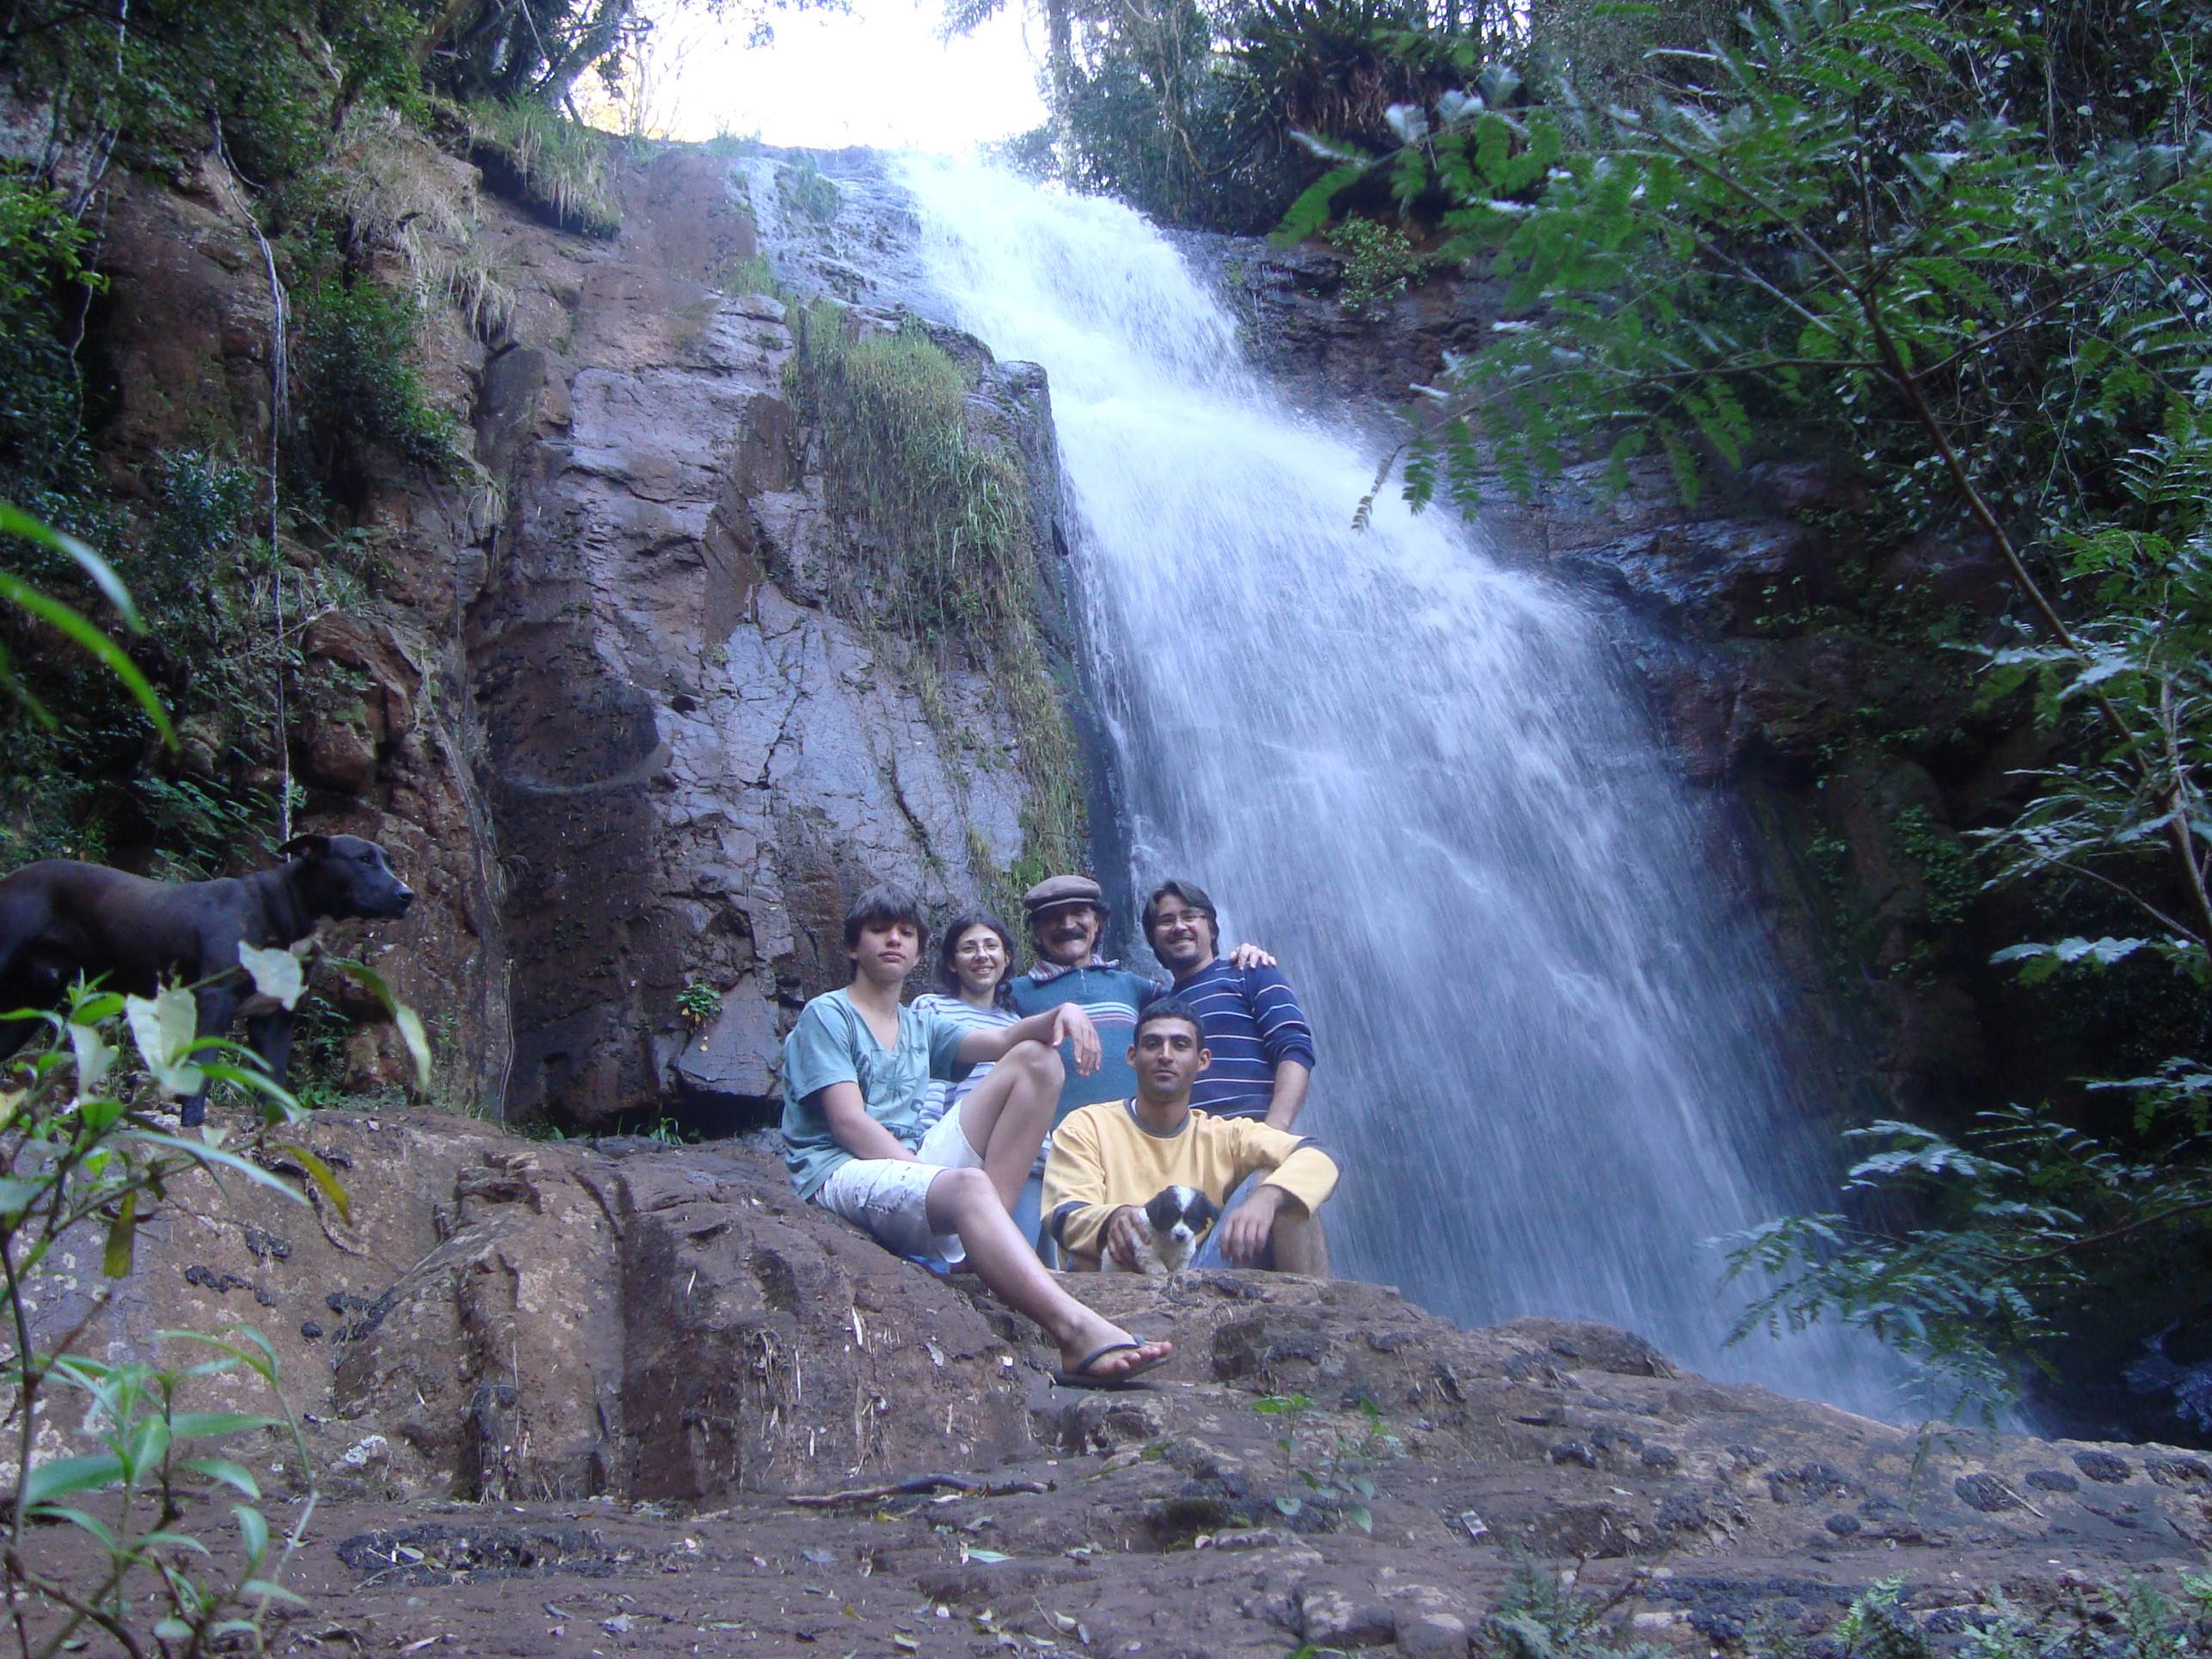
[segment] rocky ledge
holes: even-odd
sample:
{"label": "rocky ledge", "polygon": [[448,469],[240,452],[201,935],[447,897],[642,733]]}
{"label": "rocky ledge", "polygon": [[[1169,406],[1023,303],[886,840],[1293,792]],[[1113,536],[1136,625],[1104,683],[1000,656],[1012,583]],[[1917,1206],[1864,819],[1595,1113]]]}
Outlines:
{"label": "rocky ledge", "polygon": [[[688,1651],[708,1637],[934,1652],[992,1651],[1001,1633],[1096,1652],[1277,1654],[1300,1643],[1459,1653],[1517,1558],[1570,1564],[1644,1635],[1705,1650],[1762,1618],[1817,1636],[1870,1582],[1902,1574],[1931,1631],[1960,1632],[1991,1594],[2049,1602],[2082,1578],[2167,1574],[2212,1545],[2212,1464],[2174,1449],[1910,1430],[1685,1373],[1633,1335],[1545,1319],[1463,1331],[1374,1285],[1238,1273],[1071,1280],[1086,1300],[1180,1349],[1153,1389],[1117,1394],[1057,1390],[1035,1334],[973,1287],[933,1276],[792,1198],[773,1153],[754,1144],[534,1143],[459,1119],[321,1113],[305,1137],[349,1186],[353,1220],[235,1189],[182,1193],[141,1232],[137,1270],[96,1312],[98,1250],[89,1238],[35,1297],[40,1330],[114,1357],[157,1350],[157,1330],[251,1322],[274,1341],[326,1494],[301,1568],[317,1613],[382,1650],[442,1633],[470,1651]],[[75,1448],[58,1410],[40,1429],[45,1455]],[[971,1482],[902,1495],[888,1488],[926,1475]],[[850,1502],[802,1507],[793,1496],[857,1490]],[[260,1463],[297,1481],[273,1440]]]}

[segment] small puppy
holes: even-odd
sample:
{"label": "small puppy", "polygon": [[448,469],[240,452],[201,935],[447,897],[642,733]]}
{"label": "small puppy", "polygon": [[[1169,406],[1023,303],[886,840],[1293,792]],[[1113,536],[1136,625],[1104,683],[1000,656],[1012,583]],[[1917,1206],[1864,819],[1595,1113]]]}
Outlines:
{"label": "small puppy", "polygon": [[[1152,1275],[1177,1273],[1187,1268],[1201,1240],[1219,1218],[1220,1207],[1201,1190],[1179,1183],[1162,1189],[1145,1205],[1141,1226],[1145,1237],[1137,1252],[1137,1267],[1134,1270]],[[1109,1257],[1109,1265],[1120,1269],[1120,1263]]]}

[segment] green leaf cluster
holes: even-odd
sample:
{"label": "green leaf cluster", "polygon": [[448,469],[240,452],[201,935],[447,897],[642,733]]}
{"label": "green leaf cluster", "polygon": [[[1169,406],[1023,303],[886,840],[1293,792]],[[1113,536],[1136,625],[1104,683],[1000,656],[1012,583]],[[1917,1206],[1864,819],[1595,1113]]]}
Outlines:
{"label": "green leaf cluster", "polygon": [[[196,1351],[178,1363],[97,1360],[72,1349],[78,1330],[47,1352],[48,1330],[34,1317],[58,1250],[99,1240],[101,1272],[111,1280],[131,1274],[138,1230],[202,1177],[302,1203],[304,1194],[267,1167],[261,1141],[299,1115],[297,1103],[247,1052],[224,1040],[194,1038],[194,998],[174,986],[146,999],[77,986],[65,1013],[15,1010],[0,1019],[44,1028],[45,1040],[0,1067],[0,1314],[15,1336],[3,1373],[13,1412],[28,1423],[58,1389],[82,1397],[83,1431],[100,1449],[40,1459],[29,1434],[11,1441],[7,1536],[0,1571],[23,1651],[58,1652],[88,1624],[135,1651],[149,1623],[155,1640],[192,1650],[239,1637],[258,1645],[271,1607],[298,1600],[280,1582],[313,1511],[313,1460],[283,1397],[275,1349],[252,1329],[162,1333],[164,1343]],[[221,1131],[175,1134],[151,1114],[158,1095],[188,1092],[212,1080],[237,1085],[261,1104],[261,1133],[233,1146]],[[289,1535],[273,1539],[253,1465],[265,1454],[228,1443],[282,1435],[310,1490]],[[65,1583],[29,1562],[26,1529],[41,1522],[71,1526],[96,1545],[98,1568]],[[194,1531],[197,1499],[218,1488],[243,1501],[229,1506],[243,1557],[235,1570],[212,1571],[207,1542]],[[194,1404],[211,1379],[242,1370],[260,1379],[273,1405],[265,1414],[205,1410]],[[345,1194],[328,1164],[303,1147],[277,1146],[343,1214]]]}

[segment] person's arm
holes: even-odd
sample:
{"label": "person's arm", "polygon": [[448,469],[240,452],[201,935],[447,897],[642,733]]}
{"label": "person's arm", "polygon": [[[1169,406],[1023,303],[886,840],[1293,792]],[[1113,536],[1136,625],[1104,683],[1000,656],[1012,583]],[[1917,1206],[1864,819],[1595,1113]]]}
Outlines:
{"label": "person's arm", "polygon": [[1249,1120],[1229,1120],[1225,1125],[1235,1136],[1232,1188],[1248,1175],[1266,1172],[1256,1189],[1220,1224],[1222,1251],[1226,1258],[1242,1263],[1258,1260],[1280,1214],[1312,1214],[1333,1192],[1341,1174],[1336,1163],[1317,1142]]}
{"label": "person's arm", "polygon": [[1289,1132],[1303,1104],[1311,1075],[1311,1066],[1296,1060],[1287,1060],[1276,1062],[1273,1092],[1264,1121],[1268,1127]]}
{"label": "person's arm", "polygon": [[856,1082],[838,1082],[825,1086],[811,1097],[812,1102],[823,1114],[831,1133],[839,1146],[857,1158],[916,1161],[915,1155],[893,1134],[869,1113],[861,1090]]}
{"label": "person's arm", "polygon": [[1225,1259],[1236,1265],[1252,1265],[1263,1261],[1278,1214],[1287,1206],[1292,1214],[1304,1214],[1303,1206],[1283,1188],[1263,1184],[1251,1193],[1220,1222],[1220,1250]]}
{"label": "person's arm", "polygon": [[1096,1027],[1079,1005],[1068,1002],[1005,1026],[975,1028],[962,1034],[955,1054],[960,1064],[970,1066],[998,1060],[1022,1041],[1033,1041],[1054,1048],[1064,1041],[1073,1040],[1076,1071],[1085,1077],[1098,1070],[1103,1051]]}
{"label": "person's arm", "polygon": [[1108,1230],[1118,1209],[1108,1202],[1107,1177],[1102,1150],[1086,1111],[1077,1111],[1055,1128],[1044,1174],[1042,1207],[1048,1228],[1065,1250],[1073,1255],[1098,1257],[1106,1247]]}
{"label": "person's arm", "polygon": [[1271,969],[1248,974],[1245,994],[1262,1041],[1263,1056],[1274,1070],[1274,1086],[1265,1121],[1269,1127],[1284,1131],[1291,1129],[1302,1106],[1316,1057],[1311,1028],[1286,977]]}

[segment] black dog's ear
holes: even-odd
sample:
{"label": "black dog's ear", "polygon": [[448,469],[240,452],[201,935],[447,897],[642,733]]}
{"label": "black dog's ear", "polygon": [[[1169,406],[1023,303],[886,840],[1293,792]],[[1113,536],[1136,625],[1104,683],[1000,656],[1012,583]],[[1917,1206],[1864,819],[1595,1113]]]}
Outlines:
{"label": "black dog's ear", "polygon": [[285,843],[277,849],[280,855],[287,857],[302,856],[320,857],[327,854],[329,849],[329,836],[320,833],[309,833],[298,836]]}

